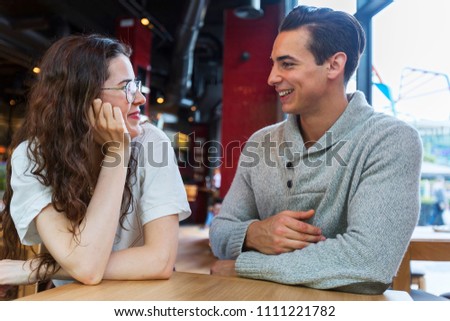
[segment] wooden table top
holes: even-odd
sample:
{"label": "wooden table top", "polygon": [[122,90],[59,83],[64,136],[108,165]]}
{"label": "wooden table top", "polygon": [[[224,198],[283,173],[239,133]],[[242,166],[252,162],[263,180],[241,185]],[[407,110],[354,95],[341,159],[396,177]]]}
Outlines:
{"label": "wooden table top", "polygon": [[411,242],[450,242],[450,233],[446,232],[438,232],[434,231],[432,226],[416,226],[414,230],[411,238]]}
{"label": "wooden table top", "polygon": [[150,300],[155,301],[411,301],[411,297],[406,292],[398,291],[387,291],[382,295],[362,295],[332,291],[317,290],[298,286],[283,285],[271,282],[233,277],[225,277],[191,273],[175,272],[169,280],[127,281],[116,281],[104,280],[101,284],[94,286],[88,286],[74,283],[42,292],[19,299],[36,301],[49,300],[57,301],[63,300],[130,301]]}
{"label": "wooden table top", "polygon": [[444,232],[435,232],[431,226],[417,226],[414,231],[411,239],[409,248],[410,256],[409,260],[419,260],[442,261],[450,261],[450,233]]}
{"label": "wooden table top", "polygon": [[396,276],[393,281],[393,289],[409,292],[411,283],[410,264],[410,260],[446,261],[450,261],[450,233],[444,232],[435,232],[432,226],[417,226],[414,230],[410,243],[402,261]]}

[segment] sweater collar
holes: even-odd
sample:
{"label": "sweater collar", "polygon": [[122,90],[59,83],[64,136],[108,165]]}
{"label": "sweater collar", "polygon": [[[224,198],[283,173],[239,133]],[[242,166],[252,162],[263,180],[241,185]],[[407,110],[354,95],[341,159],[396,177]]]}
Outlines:
{"label": "sweater collar", "polygon": [[314,153],[329,148],[345,138],[355,127],[357,127],[363,123],[374,113],[373,109],[367,102],[363,93],[357,90],[355,93],[347,95],[349,103],[342,114],[328,131],[312,146],[307,150],[304,146],[304,142],[300,132],[298,116],[293,114],[288,115],[286,122],[285,136],[285,140],[291,143],[292,149],[301,155]]}

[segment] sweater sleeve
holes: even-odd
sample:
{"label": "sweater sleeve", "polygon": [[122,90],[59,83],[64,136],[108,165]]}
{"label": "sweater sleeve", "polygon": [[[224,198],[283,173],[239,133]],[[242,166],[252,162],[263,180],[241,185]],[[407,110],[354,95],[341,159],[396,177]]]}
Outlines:
{"label": "sweater sleeve", "polygon": [[388,287],[396,273],[405,252],[417,220],[420,206],[419,201],[419,184],[422,155],[422,147],[420,139],[416,131],[407,125],[387,127],[373,139],[367,141],[368,154],[365,158],[362,171],[355,189],[341,192],[350,194],[346,211],[343,215],[347,215],[347,228],[345,232],[334,237],[299,250],[279,255],[267,255],[256,252],[242,252],[236,262],[236,269],[238,274],[245,277],[268,280],[288,284],[301,284],[312,288],[341,290],[349,292],[375,294],[381,293]]}
{"label": "sweater sleeve", "polygon": [[219,215],[215,217],[211,225],[210,234],[211,245],[214,255],[221,259],[236,259],[242,251],[247,229],[250,224],[258,219],[258,213],[254,194],[251,185],[251,179],[248,167],[242,166],[242,163],[249,160],[245,156],[246,152],[243,152],[240,157],[237,171],[230,188],[224,199]]}

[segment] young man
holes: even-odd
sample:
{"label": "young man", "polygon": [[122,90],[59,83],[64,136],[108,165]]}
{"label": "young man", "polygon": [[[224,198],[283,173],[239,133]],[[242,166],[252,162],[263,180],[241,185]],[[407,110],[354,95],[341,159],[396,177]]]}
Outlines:
{"label": "young man", "polygon": [[298,6],[285,18],[273,46],[271,57],[273,66],[267,82],[279,93],[283,111],[289,115],[286,121],[264,128],[252,135],[242,153],[236,175],[219,214],[212,224],[210,235],[213,252],[221,259],[212,267],[212,273],[240,276],[289,284],[299,284],[310,287],[360,293],[379,294],[387,289],[396,273],[407,246],[419,214],[419,182],[422,153],[421,141],[416,131],[406,124],[392,117],[374,112],[361,92],[346,95],[346,85],[357,66],[365,45],[364,32],[355,18],[349,14],[325,8]]}

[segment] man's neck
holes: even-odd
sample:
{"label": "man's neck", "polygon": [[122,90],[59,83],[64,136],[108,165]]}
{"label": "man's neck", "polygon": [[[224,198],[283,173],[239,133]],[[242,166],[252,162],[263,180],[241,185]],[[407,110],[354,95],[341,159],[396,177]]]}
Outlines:
{"label": "man's neck", "polygon": [[344,95],[334,96],[333,99],[326,101],[322,104],[322,107],[317,109],[315,113],[304,115],[300,115],[299,128],[306,148],[308,148],[315,144],[334,124],[346,109],[348,102],[345,92]]}

